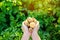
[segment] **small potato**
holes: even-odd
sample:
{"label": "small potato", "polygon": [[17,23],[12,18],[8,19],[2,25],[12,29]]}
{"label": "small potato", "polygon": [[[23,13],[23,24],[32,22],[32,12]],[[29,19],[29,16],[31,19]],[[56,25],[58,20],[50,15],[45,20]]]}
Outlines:
{"label": "small potato", "polygon": [[25,23],[24,24],[29,27],[29,24],[27,20],[23,22]]}
{"label": "small potato", "polygon": [[32,19],[31,17],[30,17],[28,17],[27,20],[29,23],[34,21]]}
{"label": "small potato", "polygon": [[37,20],[34,18],[32,18],[34,23],[37,23]]}
{"label": "small potato", "polygon": [[31,28],[29,28],[29,32],[31,32],[32,34],[33,29]]}
{"label": "small potato", "polygon": [[36,23],[37,23],[37,20],[34,18],[28,17],[24,22],[25,25],[29,28],[34,28]]}
{"label": "small potato", "polygon": [[31,28],[34,28],[35,27],[35,23],[33,22],[31,22],[30,25]]}

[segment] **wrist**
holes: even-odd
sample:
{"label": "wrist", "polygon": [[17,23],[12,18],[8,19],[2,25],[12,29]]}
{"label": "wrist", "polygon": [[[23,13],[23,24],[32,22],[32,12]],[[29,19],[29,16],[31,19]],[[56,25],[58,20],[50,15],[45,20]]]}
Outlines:
{"label": "wrist", "polygon": [[32,35],[32,39],[35,40],[41,40],[37,32],[34,32]]}
{"label": "wrist", "polygon": [[33,32],[32,35],[33,39],[34,37],[35,36],[39,33],[35,32]]}
{"label": "wrist", "polygon": [[35,35],[36,36],[39,34],[37,32],[33,32],[32,35],[33,39]]}
{"label": "wrist", "polygon": [[27,32],[24,32],[24,35],[29,36],[31,35]]}
{"label": "wrist", "polygon": [[31,34],[37,34],[39,33],[35,31]]}
{"label": "wrist", "polygon": [[24,33],[21,40],[29,40],[30,35],[26,32],[24,32]]}

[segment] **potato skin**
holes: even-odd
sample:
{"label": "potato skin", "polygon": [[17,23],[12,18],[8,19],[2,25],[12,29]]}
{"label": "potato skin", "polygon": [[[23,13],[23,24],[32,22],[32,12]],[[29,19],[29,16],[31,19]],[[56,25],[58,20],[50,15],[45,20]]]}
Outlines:
{"label": "potato skin", "polygon": [[28,28],[29,32],[31,32],[31,34],[37,22],[38,21],[34,18],[28,17],[24,22],[24,23]]}
{"label": "potato skin", "polygon": [[37,23],[37,20],[34,18],[32,18],[33,22],[36,23]]}
{"label": "potato skin", "polygon": [[24,23],[28,28],[29,26],[29,24],[27,20],[25,20]]}
{"label": "potato skin", "polygon": [[34,28],[35,27],[35,23],[33,22],[31,22],[30,25],[31,28]]}
{"label": "potato skin", "polygon": [[32,19],[31,17],[30,17],[28,17],[27,20],[29,23],[34,21]]}

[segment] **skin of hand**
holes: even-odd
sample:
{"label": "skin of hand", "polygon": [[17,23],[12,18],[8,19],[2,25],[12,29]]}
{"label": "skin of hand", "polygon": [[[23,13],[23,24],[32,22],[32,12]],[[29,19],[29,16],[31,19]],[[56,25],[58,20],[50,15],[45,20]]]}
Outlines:
{"label": "skin of hand", "polygon": [[33,30],[32,35],[32,39],[35,40],[41,40],[38,34],[39,26],[39,22],[37,20],[37,23],[34,29]]}
{"label": "skin of hand", "polygon": [[24,23],[23,21],[22,26],[22,30],[24,33],[21,40],[29,40],[29,37],[32,36],[32,40],[41,40],[37,32],[38,32],[39,28],[39,24],[38,20],[35,28],[34,28],[32,33],[31,34],[28,30],[28,28]]}
{"label": "skin of hand", "polygon": [[22,30],[24,33],[21,40],[29,40],[29,38],[31,34],[28,30],[28,28],[24,23],[23,21],[22,26]]}

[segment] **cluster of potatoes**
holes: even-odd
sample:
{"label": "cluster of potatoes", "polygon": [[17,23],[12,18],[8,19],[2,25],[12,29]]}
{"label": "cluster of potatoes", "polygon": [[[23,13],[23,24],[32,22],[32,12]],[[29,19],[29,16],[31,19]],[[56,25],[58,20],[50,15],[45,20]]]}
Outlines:
{"label": "cluster of potatoes", "polygon": [[29,32],[32,32],[34,28],[37,23],[37,20],[34,18],[28,17],[24,22],[24,23],[28,28]]}

